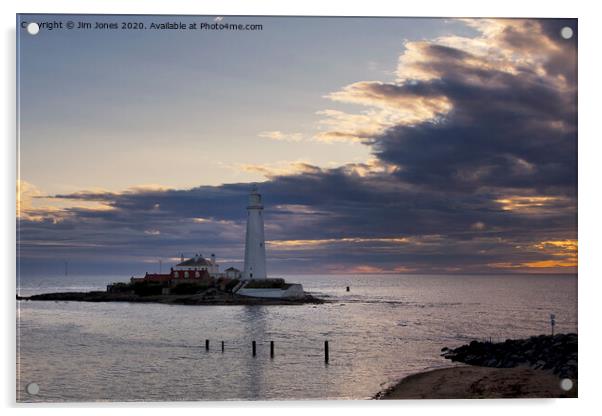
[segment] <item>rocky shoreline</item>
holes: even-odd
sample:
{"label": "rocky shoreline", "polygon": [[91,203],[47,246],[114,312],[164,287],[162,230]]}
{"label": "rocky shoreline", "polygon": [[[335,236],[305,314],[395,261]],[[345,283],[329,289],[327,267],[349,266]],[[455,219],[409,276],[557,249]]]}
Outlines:
{"label": "rocky shoreline", "polygon": [[65,292],[41,294],[24,297],[17,295],[17,300],[26,301],[65,301],[88,302],[122,302],[145,303],[177,304],[184,305],[285,305],[316,304],[324,303],[324,300],[319,299],[307,293],[303,299],[282,299],[252,298],[212,289],[203,293],[190,295],[155,295],[143,296],[132,293],[115,293],[98,291],[86,292]]}
{"label": "rocky shoreline", "polygon": [[[498,343],[474,341],[454,349],[443,348],[441,355],[453,362],[469,364],[434,370],[426,371],[405,377],[393,386],[377,394],[373,399],[462,399],[485,398],[554,398],[577,397],[578,360],[577,356],[578,336],[574,333],[564,334],[534,336],[526,339],[508,340]],[[562,388],[562,379],[570,379],[569,388]]]}
{"label": "rocky shoreline", "polygon": [[473,341],[469,344],[454,349],[442,348],[442,356],[454,362],[460,362],[472,365],[500,368],[509,368],[522,366],[537,369],[548,370],[558,377],[574,379],[578,378],[577,352],[578,338],[577,334],[569,333],[570,334],[544,335],[534,336],[527,339],[511,340],[509,339],[503,342],[497,343]]}

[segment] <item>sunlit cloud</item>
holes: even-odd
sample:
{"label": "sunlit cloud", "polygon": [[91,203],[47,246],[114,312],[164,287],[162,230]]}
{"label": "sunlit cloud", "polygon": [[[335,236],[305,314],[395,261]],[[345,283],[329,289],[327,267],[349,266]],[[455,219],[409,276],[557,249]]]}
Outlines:
{"label": "sunlit cloud", "polygon": [[501,205],[502,210],[507,211],[515,211],[523,213],[539,213],[549,207],[553,206],[559,202],[566,202],[566,198],[555,196],[510,196],[507,197],[496,199],[495,202]]}
{"label": "sunlit cloud", "polygon": [[[482,88],[486,91],[508,88],[508,77],[520,76],[534,83],[544,83],[559,91],[571,91],[575,88],[556,62],[564,62],[567,67],[575,60],[573,48],[562,48],[545,35],[542,21],[514,19],[463,19],[464,23],[479,31],[479,36],[442,36],[433,40],[409,41],[404,42],[404,52],[399,56],[396,82],[366,81],[356,82],[325,96],[336,102],[362,105],[372,108],[366,113],[350,114],[334,110],[325,111],[326,118],[321,124],[329,128],[315,135],[317,139],[328,142],[345,141],[371,143],[370,138],[393,126],[412,125],[428,121],[435,121],[449,114],[454,108],[454,104],[444,90],[444,81]],[[572,128],[561,120],[541,121],[535,119],[532,123],[548,123],[556,128],[568,130]],[[528,161],[522,160],[524,168],[531,166]]]}
{"label": "sunlit cloud", "polygon": [[577,252],[578,246],[578,240],[568,239],[566,240],[559,240],[543,241],[535,245],[538,248],[544,250],[551,248],[558,249],[569,252]]}
{"label": "sunlit cloud", "polygon": [[48,220],[56,223],[62,221],[69,216],[73,216],[75,210],[84,211],[104,211],[114,209],[109,205],[105,204],[104,202],[92,200],[57,200],[41,191],[33,184],[23,180],[17,180],[17,204],[16,213],[17,218],[30,221],[43,221]]}
{"label": "sunlit cloud", "polygon": [[131,192],[135,193],[138,192],[159,191],[164,191],[170,189],[170,188],[164,185],[158,184],[140,184],[128,188],[123,192]]}
{"label": "sunlit cloud", "polygon": [[381,133],[387,128],[394,125],[396,121],[395,113],[388,111],[382,111],[369,110],[359,114],[351,114],[341,111],[332,109],[328,109],[317,112],[317,114],[324,117],[319,122],[319,131],[314,135],[314,139],[318,141],[327,143],[346,142],[351,142],[362,143]]}
{"label": "sunlit cloud", "polygon": [[271,248],[284,250],[289,249],[309,249],[321,246],[339,244],[353,244],[376,243],[399,244],[407,244],[411,242],[411,239],[404,237],[393,237],[389,238],[339,238],[321,239],[289,240],[275,240],[267,241],[267,243]]}
{"label": "sunlit cloud", "polygon": [[362,113],[352,114],[332,109],[318,112],[326,117],[319,123],[324,130],[317,133],[315,137],[318,141],[331,142],[345,141],[370,143],[370,139],[377,135],[382,133],[388,128],[398,125],[411,125],[427,121],[432,121],[447,114],[452,108],[451,102],[444,95],[423,95],[406,88],[402,85],[388,84],[375,81],[363,81],[346,86],[342,90],[329,94],[325,97],[336,102],[361,105],[373,108]]}
{"label": "sunlit cloud", "polygon": [[436,92],[436,90],[430,91],[418,90],[401,85],[391,84],[375,81],[364,81],[351,84],[336,92],[331,93],[326,97],[336,102],[358,104],[396,112],[389,117],[396,116],[397,124],[414,124],[432,119],[436,116],[445,114],[452,109],[452,105],[448,98]]}
{"label": "sunlit cloud", "polygon": [[259,137],[277,141],[299,142],[299,141],[303,140],[303,135],[300,133],[284,133],[280,131],[263,131],[258,134]]}
{"label": "sunlit cloud", "polygon": [[[567,79],[557,74],[551,74],[547,64],[558,56],[569,55],[571,51],[561,47],[547,36],[542,36],[544,29],[541,21],[530,19],[462,19],[463,22],[477,30],[481,36],[469,37],[453,35],[439,37],[433,41],[405,42],[406,52],[400,56],[397,73],[399,82],[414,80],[428,81],[452,75],[468,82],[488,87],[498,85],[496,80],[486,76],[490,72],[502,72],[511,75],[516,75],[528,68],[538,77],[544,77],[555,86],[561,88],[568,88]],[[443,62],[446,66],[438,65]]]}
{"label": "sunlit cloud", "polygon": [[259,173],[269,179],[277,176],[296,175],[305,174],[320,173],[322,172],[322,168],[311,164],[305,161],[281,161],[281,162],[265,164],[241,164],[240,168],[245,171]]}
{"label": "sunlit cloud", "polygon": [[534,245],[535,248],[555,257],[562,257],[565,263],[569,263],[575,266],[577,265],[578,255],[578,244],[577,240],[570,239],[568,240],[561,240],[543,241]]}
{"label": "sunlit cloud", "polygon": [[17,180],[16,204],[17,202],[16,210],[16,214],[18,218],[26,218],[32,220],[36,219],[31,216],[32,206],[32,201],[34,197],[42,196],[42,194],[34,185],[28,182],[21,180]]}
{"label": "sunlit cloud", "polygon": [[198,217],[199,218],[193,218],[192,221],[196,223],[208,223],[212,221],[211,219]]}
{"label": "sunlit cloud", "polygon": [[357,175],[361,177],[364,177],[372,175],[389,175],[394,173],[400,168],[392,164],[384,162],[376,158],[372,158],[364,163],[349,163],[342,167],[345,172],[350,175]]}

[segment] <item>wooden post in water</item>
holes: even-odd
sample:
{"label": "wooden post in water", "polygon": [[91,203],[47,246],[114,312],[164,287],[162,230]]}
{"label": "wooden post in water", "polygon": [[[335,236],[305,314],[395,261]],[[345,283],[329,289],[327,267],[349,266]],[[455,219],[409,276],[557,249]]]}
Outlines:
{"label": "wooden post in water", "polygon": [[224,341],[221,341],[221,350],[223,354],[224,351]]}
{"label": "wooden post in water", "polygon": [[208,350],[209,350],[209,339],[206,339],[205,342],[205,349]]}
{"label": "wooden post in water", "polygon": [[256,356],[256,342],[254,339],[252,342],[252,355],[255,356]]}
{"label": "wooden post in water", "polygon": [[274,358],[274,341],[270,341],[270,357],[273,358]]}
{"label": "wooden post in water", "polygon": [[324,354],[325,362],[328,363],[329,361],[329,343],[330,342],[326,341],[324,343]]}

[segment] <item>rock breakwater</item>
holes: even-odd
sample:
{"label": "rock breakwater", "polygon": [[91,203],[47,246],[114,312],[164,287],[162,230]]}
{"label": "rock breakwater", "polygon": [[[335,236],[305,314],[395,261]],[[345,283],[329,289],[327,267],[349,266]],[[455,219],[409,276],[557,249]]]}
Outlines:
{"label": "rock breakwater", "polygon": [[577,353],[578,335],[570,332],[569,334],[546,335],[534,336],[526,339],[508,340],[498,343],[474,341],[455,349],[443,348],[441,355],[451,361],[486,367],[507,368],[523,366],[535,369],[548,370],[559,377],[564,378],[577,379],[578,373],[578,364]]}

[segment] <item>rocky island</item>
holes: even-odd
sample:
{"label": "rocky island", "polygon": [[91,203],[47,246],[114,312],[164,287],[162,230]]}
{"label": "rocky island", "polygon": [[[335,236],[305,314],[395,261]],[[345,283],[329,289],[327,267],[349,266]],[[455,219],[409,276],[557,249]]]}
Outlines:
{"label": "rocky island", "polygon": [[201,288],[190,287],[186,288],[179,288],[174,292],[160,293],[162,292],[138,285],[138,287],[128,287],[126,284],[120,291],[63,292],[39,294],[25,297],[17,295],[17,300],[36,301],[67,301],[90,302],[123,302],[146,303],[176,304],[187,305],[282,305],[319,304],[325,301],[306,293],[300,298],[291,299],[279,298],[262,298],[242,296],[227,290],[222,290],[217,287]]}
{"label": "rocky island", "polygon": [[232,266],[221,272],[214,253],[210,258],[206,258],[199,253],[186,260],[182,252],[179,263],[170,268],[169,273],[147,273],[142,277],[131,277],[129,282],[120,282],[109,284],[106,291],[49,293],[23,297],[17,295],[17,300],[46,301],[118,302],[156,303],[194,305],[290,305],[323,302],[304,291],[302,284],[286,282],[283,278],[269,278],[266,271],[266,261],[262,197],[254,185],[248,197],[247,229],[245,245],[244,268],[242,272]]}

